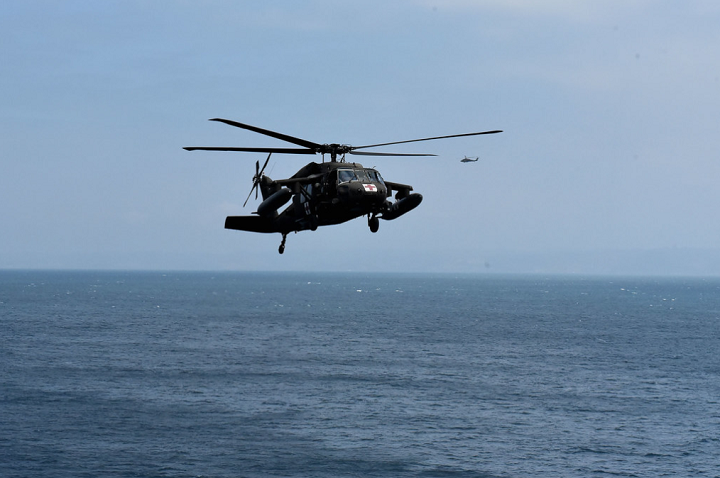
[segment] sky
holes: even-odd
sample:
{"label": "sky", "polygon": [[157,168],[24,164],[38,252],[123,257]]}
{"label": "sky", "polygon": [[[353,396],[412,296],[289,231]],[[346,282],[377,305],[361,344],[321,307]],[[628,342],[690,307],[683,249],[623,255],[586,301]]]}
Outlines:
{"label": "sky", "polygon": [[[714,1],[570,0],[227,1],[29,1],[0,3],[0,269],[108,269],[586,274],[681,275],[720,276],[720,3]],[[367,158],[362,164],[376,167],[386,180],[409,184],[425,198],[419,207],[395,221],[381,221],[379,233],[371,234],[364,219],[289,235],[285,255],[277,252],[281,236],[224,230],[224,216],[251,214],[258,202],[243,207],[260,153],[186,152],[182,146],[287,146],[274,139],[207,120],[218,116],[321,143],[368,144],[497,129],[504,133],[393,146],[393,152],[437,154],[429,158]],[[275,179],[291,177],[309,157],[273,155],[266,172]],[[476,163],[460,163],[464,155],[480,158]]]}

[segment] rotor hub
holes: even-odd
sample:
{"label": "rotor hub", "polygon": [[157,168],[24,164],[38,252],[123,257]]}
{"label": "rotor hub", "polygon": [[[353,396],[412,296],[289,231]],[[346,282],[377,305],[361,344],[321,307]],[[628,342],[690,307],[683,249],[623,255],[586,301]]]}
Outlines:
{"label": "rotor hub", "polygon": [[352,151],[354,149],[351,145],[340,144],[334,143],[330,144],[326,144],[320,145],[320,147],[316,149],[316,152],[322,154],[330,154],[332,162],[337,161],[338,155],[342,156],[344,158],[345,154]]}
{"label": "rotor hub", "polygon": [[319,153],[326,153],[333,154],[331,153],[340,154],[344,154],[352,150],[352,146],[343,144],[331,143],[333,144],[323,144],[318,150]]}

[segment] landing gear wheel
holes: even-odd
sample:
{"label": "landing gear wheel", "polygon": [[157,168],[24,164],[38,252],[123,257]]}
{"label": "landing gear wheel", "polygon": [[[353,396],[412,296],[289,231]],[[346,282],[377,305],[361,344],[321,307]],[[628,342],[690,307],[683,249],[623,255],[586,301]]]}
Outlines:
{"label": "landing gear wheel", "polygon": [[283,254],[285,249],[285,244],[287,236],[287,234],[283,234],[282,236],[282,240],[278,250],[279,254]]}
{"label": "landing gear wheel", "polygon": [[368,220],[368,224],[370,229],[372,233],[376,233],[378,231],[379,227],[379,220],[376,215],[372,215]]}

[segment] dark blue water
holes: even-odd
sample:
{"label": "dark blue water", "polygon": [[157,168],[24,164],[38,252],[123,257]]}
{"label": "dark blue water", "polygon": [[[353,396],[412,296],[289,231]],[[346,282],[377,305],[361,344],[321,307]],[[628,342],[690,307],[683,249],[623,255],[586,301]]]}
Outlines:
{"label": "dark blue water", "polygon": [[35,272],[0,272],[0,477],[230,477],[305,476],[450,477],[720,476],[720,280],[682,279],[407,276],[403,275],[97,272]]}

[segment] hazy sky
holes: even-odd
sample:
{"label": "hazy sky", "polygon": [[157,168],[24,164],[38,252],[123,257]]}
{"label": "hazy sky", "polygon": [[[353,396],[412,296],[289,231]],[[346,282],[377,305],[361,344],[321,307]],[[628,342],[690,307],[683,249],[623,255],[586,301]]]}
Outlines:
{"label": "hazy sky", "polygon": [[[0,268],[92,268],[286,270],[720,274],[720,3],[713,1],[551,0],[261,1],[29,1],[0,3],[0,165]],[[274,139],[206,120],[215,117],[229,118],[321,143],[368,144],[492,129],[504,129],[502,134],[395,146],[392,151],[435,153],[437,158],[368,158],[363,164],[377,167],[387,180],[411,184],[425,197],[421,207],[395,221],[381,221],[379,233],[371,234],[364,219],[289,236],[285,255],[277,254],[280,236],[223,230],[225,215],[250,214],[258,203],[242,208],[259,154],[183,151],[182,146],[286,146]],[[268,171],[273,178],[289,177],[309,160],[304,156],[273,156]],[[463,155],[481,157],[477,163],[460,164]]]}

